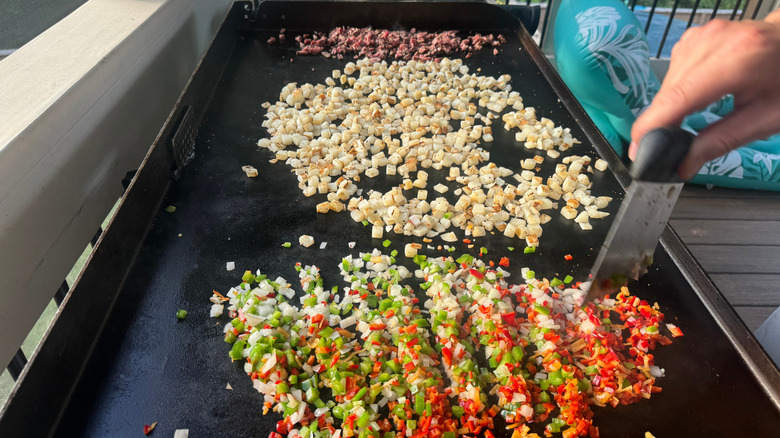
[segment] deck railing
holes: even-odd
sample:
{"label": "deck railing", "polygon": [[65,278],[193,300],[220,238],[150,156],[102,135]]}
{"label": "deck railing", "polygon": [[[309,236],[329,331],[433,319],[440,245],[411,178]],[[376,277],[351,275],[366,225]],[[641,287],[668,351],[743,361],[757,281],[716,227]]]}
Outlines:
{"label": "deck railing", "polygon": [[[768,12],[780,6],[780,1],[773,0],[624,0],[625,4],[635,13],[642,24],[649,41],[652,55],[656,59],[668,59],[672,47],[679,39],[683,31],[693,26],[701,26],[714,19],[738,20],[763,18]],[[552,49],[548,33],[552,27],[550,17],[556,13],[559,0],[507,0],[511,4],[540,5],[541,11],[540,25],[534,37],[546,53],[551,53]]]}

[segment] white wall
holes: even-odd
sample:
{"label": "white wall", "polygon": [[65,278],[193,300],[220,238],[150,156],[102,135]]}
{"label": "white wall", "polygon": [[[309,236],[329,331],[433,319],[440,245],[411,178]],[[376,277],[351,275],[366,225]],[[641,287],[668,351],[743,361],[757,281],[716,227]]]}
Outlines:
{"label": "white wall", "polygon": [[223,20],[232,0],[91,0],[0,63],[0,334],[0,368],[7,364],[123,190],[120,182],[126,173],[138,167]]}

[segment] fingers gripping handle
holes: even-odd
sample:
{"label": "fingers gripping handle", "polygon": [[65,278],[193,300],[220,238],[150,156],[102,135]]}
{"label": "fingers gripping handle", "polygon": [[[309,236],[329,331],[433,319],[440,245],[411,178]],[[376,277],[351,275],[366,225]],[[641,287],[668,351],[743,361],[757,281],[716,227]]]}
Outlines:
{"label": "fingers gripping handle", "polygon": [[670,182],[681,182],[677,170],[689,151],[695,135],[678,127],[663,127],[652,130],[641,139],[636,157],[630,169],[630,173],[633,179],[640,181],[657,182],[665,183]]}

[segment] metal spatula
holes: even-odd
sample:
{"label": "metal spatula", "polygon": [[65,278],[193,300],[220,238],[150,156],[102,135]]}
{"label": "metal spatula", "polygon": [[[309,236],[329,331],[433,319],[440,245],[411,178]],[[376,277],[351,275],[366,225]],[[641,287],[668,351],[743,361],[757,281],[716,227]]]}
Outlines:
{"label": "metal spatula", "polygon": [[629,170],[633,180],[618,211],[591,271],[592,282],[585,299],[589,301],[614,292],[631,280],[636,280],[647,272],[660,237],[667,223],[683,185],[677,174],[677,169],[690,148],[695,135],[676,127],[664,127],[651,131],[641,139],[636,159]]}

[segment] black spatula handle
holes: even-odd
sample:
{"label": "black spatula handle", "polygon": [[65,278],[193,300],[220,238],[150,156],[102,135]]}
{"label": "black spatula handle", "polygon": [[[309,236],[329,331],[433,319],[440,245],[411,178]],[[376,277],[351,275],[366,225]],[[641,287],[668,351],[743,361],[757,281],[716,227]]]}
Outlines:
{"label": "black spatula handle", "polygon": [[688,153],[695,135],[678,127],[668,127],[656,128],[645,135],[640,142],[636,157],[630,169],[630,173],[633,179],[641,181],[668,183],[669,182],[681,182],[677,171],[680,164]]}

